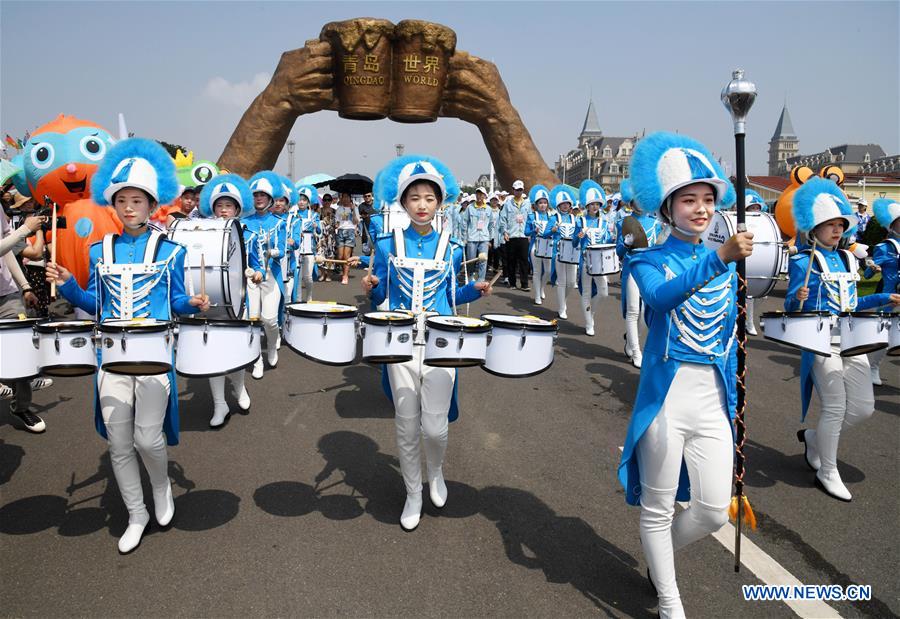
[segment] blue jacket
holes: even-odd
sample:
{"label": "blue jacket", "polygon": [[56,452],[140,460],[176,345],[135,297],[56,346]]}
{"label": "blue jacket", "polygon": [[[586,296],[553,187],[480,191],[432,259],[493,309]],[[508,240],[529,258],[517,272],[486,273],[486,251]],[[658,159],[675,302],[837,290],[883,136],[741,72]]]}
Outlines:
{"label": "blue jacket", "polygon": [[[493,217],[492,209],[486,203],[484,207],[478,207],[473,203],[459,216],[460,226],[460,230],[456,237],[465,242],[483,242],[490,241],[493,235],[492,223]],[[479,222],[482,226],[479,230]]]}
{"label": "blue jacket", "polygon": [[[616,223],[616,251],[620,258],[622,267],[621,278],[622,285],[621,304],[621,311],[624,319],[627,309],[627,281],[630,274],[629,259],[631,252],[629,248],[624,244],[624,236],[622,232],[622,222],[625,217],[621,217]],[[655,217],[648,215],[634,215],[641,225],[644,230],[648,240],[648,246],[652,247],[656,245],[658,237],[663,231],[663,223]],[[616,213],[623,212],[623,209],[619,209]]]}
{"label": "blue jacket", "polygon": [[241,219],[247,229],[255,234],[255,241],[257,245],[258,254],[263,262],[266,262],[265,257],[268,251],[267,267],[282,289],[282,297],[284,292],[283,288],[280,258],[285,254],[287,233],[286,228],[286,220],[270,212],[266,212],[262,214],[254,213]]}
{"label": "blue jacket", "polygon": [[[851,290],[848,308],[841,308],[839,296],[835,295],[834,285],[823,282],[818,264],[814,264],[808,281],[809,295],[803,306],[803,311],[826,311],[835,314],[845,311],[860,311],[877,308],[889,304],[889,293],[874,294],[857,298],[855,281],[850,283]],[[786,294],[784,306],[787,312],[799,311],[800,303],[796,297],[796,293],[803,285],[810,258],[810,250],[806,250],[791,257],[789,264],[789,287]],[[801,394],[801,419],[805,419],[811,399],[813,388],[812,368],[815,357],[814,353],[803,351],[801,355],[801,372],[800,376]],[[829,271],[835,273],[845,273],[856,272],[858,264],[855,257],[850,256],[848,265],[843,257],[850,253],[843,250],[816,249],[817,253],[823,258]]]}
{"label": "blue jacket", "polygon": [[[531,204],[527,197],[523,197],[521,204],[516,205],[513,197],[509,197],[504,204],[499,215],[499,233],[502,238],[505,233],[511,238],[519,238],[527,236],[524,231],[525,223],[527,216],[532,210]],[[521,222],[518,221],[519,217],[521,217]]]}
{"label": "blue jacket", "polygon": [[[165,321],[173,320],[176,314],[194,314],[199,309],[189,304],[190,298],[185,289],[185,249],[179,243],[163,239],[158,246],[155,262],[166,262],[165,268],[157,282],[150,290],[145,307],[135,306],[134,316]],[[59,287],[60,293],[74,305],[87,312],[98,315],[100,321],[120,318],[122,314],[117,311],[118,303],[111,290],[105,276],[99,276],[97,268],[102,261],[103,253],[103,242],[93,243],[89,250],[90,277],[86,289],[81,289],[74,276]],[[145,249],[152,233],[148,231],[137,237],[126,234],[116,236],[113,246],[115,263],[142,263]],[[163,426],[168,445],[177,445],[179,441],[179,425],[177,380],[174,369],[168,373],[171,389]],[[98,374],[95,378],[94,418],[96,431],[106,440],[107,435],[101,414],[99,400]]]}
{"label": "blue jacket", "polygon": [[[671,236],[662,245],[633,251],[630,258],[631,270],[645,304],[649,333],[645,344],[639,385],[617,475],[626,492],[626,501],[633,505],[639,505],[641,488],[636,452],[637,444],[662,407],[672,382],[682,361],[715,366],[724,387],[729,417],[733,417],[736,400],[736,343],[734,339],[736,315],[736,277],[734,264],[725,265],[716,253],[702,244],[688,243]],[[677,499],[684,501],[690,497],[686,467],[682,461]]]}
{"label": "blue jacket", "polygon": [[888,293],[900,293],[900,275],[898,275],[898,268],[900,268],[900,240],[894,238],[890,238],[876,245],[873,254],[873,260],[881,269],[882,278],[881,291]]}

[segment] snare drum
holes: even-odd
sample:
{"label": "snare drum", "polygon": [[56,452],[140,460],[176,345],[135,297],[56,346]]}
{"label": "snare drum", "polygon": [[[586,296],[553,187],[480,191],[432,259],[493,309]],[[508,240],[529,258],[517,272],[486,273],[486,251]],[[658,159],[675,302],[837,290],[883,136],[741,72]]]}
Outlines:
{"label": "snare drum", "polygon": [[[748,212],[745,218],[747,229],[754,234],[752,255],[746,258],[747,297],[761,298],[769,295],[777,282],[788,270],[788,255],[775,219],[770,213]],[[711,250],[716,250],[737,232],[736,212],[715,212],[711,223],[702,236],[704,244]]]}
{"label": "snare drum", "polygon": [[557,336],[558,327],[556,321],[548,321],[532,316],[522,316],[495,314],[486,314],[481,317],[489,322],[492,328],[486,351],[486,358],[482,368],[492,374],[505,377],[527,377],[536,375],[548,369],[553,364],[554,352],[553,346]]}
{"label": "snare drum", "polygon": [[248,320],[213,319],[202,317],[182,317],[177,321],[178,333],[176,353],[176,370],[178,374],[188,377],[220,376],[245,368],[253,364],[260,355],[260,338],[257,325]]}
{"label": "snare drum", "polygon": [[534,257],[548,259],[553,257],[553,238],[537,236],[534,243]]}
{"label": "snare drum", "polygon": [[889,337],[888,349],[886,354],[889,356],[900,356],[900,314],[895,313],[890,316]]}
{"label": "snare drum", "polygon": [[34,332],[34,326],[38,323],[38,319],[0,319],[0,380],[32,379],[38,375],[38,350],[33,340]]}
{"label": "snare drum", "polygon": [[347,365],[353,362],[356,356],[356,319],[358,314],[357,307],[336,303],[311,302],[307,303],[297,303],[286,306],[287,314],[283,329],[284,341],[291,349],[306,358],[328,365]]}
{"label": "snare drum", "polygon": [[426,329],[425,338],[426,344],[424,360],[425,365],[440,367],[468,367],[481,365],[485,362],[488,336],[492,326],[487,320],[463,316],[430,316],[425,321]]}
{"label": "snare drum", "polygon": [[597,276],[614,274],[621,271],[620,261],[614,244],[599,244],[586,247],[585,252],[585,268],[589,276]]}
{"label": "snare drum", "polygon": [[844,312],[839,314],[838,321],[841,340],[841,357],[847,357],[870,353],[888,347],[889,341],[889,326],[888,317],[882,313],[860,312]]}
{"label": "snare drum", "polygon": [[315,246],[314,233],[309,231],[301,232],[300,240],[300,244],[298,248],[297,253],[302,256],[305,255],[315,255]]}
{"label": "snare drum", "polygon": [[186,270],[196,293],[200,290],[200,268],[202,256],[206,271],[206,292],[210,299],[211,308],[206,314],[212,317],[237,319],[241,317],[244,309],[246,284],[245,280],[246,254],[241,225],[238,219],[178,219],[170,227],[169,238],[184,245],[187,250]]}
{"label": "snare drum", "polygon": [[579,264],[579,244],[580,240],[576,239],[572,239],[560,238],[558,242],[558,249],[557,260],[562,263],[571,264]]}
{"label": "snare drum", "polygon": [[131,375],[154,375],[168,373],[172,368],[174,338],[171,321],[146,320],[113,320],[101,322],[98,326],[101,351],[101,369],[114,374]]}
{"label": "snare drum", "polygon": [[799,312],[778,312],[764,312],[759,319],[765,338],[805,351],[827,357],[831,356],[831,337],[832,315],[828,312],[821,311]]}
{"label": "snare drum", "polygon": [[75,321],[54,321],[38,323],[34,328],[38,343],[38,362],[40,373],[47,376],[64,377],[74,377],[91,375],[97,371],[97,358],[94,337],[96,324],[92,321],[84,320]]}
{"label": "snare drum", "polygon": [[383,364],[390,363],[401,363],[411,360],[413,355],[413,334],[415,318],[411,313],[394,311],[379,311],[362,314],[360,332],[363,340],[362,349],[362,361],[369,363]]}

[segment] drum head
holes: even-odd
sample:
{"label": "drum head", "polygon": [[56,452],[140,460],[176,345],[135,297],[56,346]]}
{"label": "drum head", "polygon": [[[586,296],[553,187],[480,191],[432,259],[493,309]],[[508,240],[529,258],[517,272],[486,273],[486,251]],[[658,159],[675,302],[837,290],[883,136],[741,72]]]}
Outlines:
{"label": "drum head", "polygon": [[358,312],[357,308],[353,306],[339,303],[315,302],[309,302],[305,303],[297,303],[286,306],[286,309],[290,315],[301,317],[318,317],[327,316],[335,318],[352,318],[356,316]]}
{"label": "drum head", "polygon": [[231,219],[223,249],[223,264],[227,266],[227,271],[223,272],[222,277],[228,280],[228,284],[225,288],[225,302],[232,318],[240,318],[243,313],[245,301],[246,281],[244,272],[247,263],[246,253],[241,225],[237,219]]}
{"label": "drum head", "polygon": [[99,323],[99,330],[105,332],[161,332],[170,328],[171,323],[166,321],[160,321],[153,319],[144,320],[136,319],[134,320],[110,320]]}
{"label": "drum head", "polygon": [[156,375],[168,373],[171,369],[171,364],[156,362],[121,362],[103,364],[102,369],[107,372],[114,374],[133,376],[141,376]]}
{"label": "drum head", "polygon": [[495,314],[486,314],[481,317],[488,321],[494,326],[498,326],[518,328],[525,327],[529,330],[540,331],[554,331],[558,328],[555,320],[549,321],[530,315],[519,316],[515,315]]}
{"label": "drum head", "polygon": [[81,332],[94,330],[95,322],[87,320],[77,320],[73,321],[50,321],[37,324],[35,330],[40,333],[53,333],[58,332],[62,333],[69,332]]}
{"label": "drum head", "polygon": [[622,235],[632,234],[633,239],[632,249],[646,248],[649,245],[646,233],[639,220],[633,216],[628,216],[622,220]]}
{"label": "drum head", "polygon": [[491,324],[486,320],[478,318],[465,316],[433,316],[426,319],[426,325],[430,328],[447,331],[464,331],[472,333],[485,332],[490,330]]}
{"label": "drum head", "polygon": [[27,328],[31,328],[38,323],[40,319],[33,318],[31,319],[25,318],[27,319],[0,319],[0,330]]}
{"label": "drum head", "polygon": [[412,314],[404,312],[390,311],[378,311],[363,314],[362,319],[364,323],[380,325],[386,325],[390,324],[400,326],[405,326],[414,324],[415,318]]}

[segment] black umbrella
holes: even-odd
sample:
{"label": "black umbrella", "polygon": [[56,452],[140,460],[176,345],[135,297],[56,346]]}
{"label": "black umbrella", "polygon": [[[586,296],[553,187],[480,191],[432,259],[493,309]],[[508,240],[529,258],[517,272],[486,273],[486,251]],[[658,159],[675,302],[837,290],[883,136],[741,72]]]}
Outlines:
{"label": "black umbrella", "polygon": [[331,189],[338,192],[360,195],[372,191],[373,185],[372,179],[363,175],[350,173],[342,175],[331,181],[327,184]]}

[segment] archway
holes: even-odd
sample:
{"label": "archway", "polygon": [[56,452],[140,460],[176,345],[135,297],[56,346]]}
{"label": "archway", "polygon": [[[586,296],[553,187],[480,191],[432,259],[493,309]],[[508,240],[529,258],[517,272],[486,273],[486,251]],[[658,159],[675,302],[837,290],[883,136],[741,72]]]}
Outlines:
{"label": "archway", "polygon": [[[388,117],[403,122],[430,122],[439,117],[456,118],[472,124],[479,129],[501,184],[507,188],[519,177],[529,186],[539,183],[552,186],[560,182],[545,163],[514,106],[495,64],[455,49],[455,33],[445,26],[410,19],[396,25],[376,18],[358,18],[326,24],[318,39],[308,40],[302,48],[284,52],[270,82],[246,110],[218,161],[219,166],[243,175],[273,167],[296,120],[301,116],[325,110],[338,111],[342,116],[364,120]],[[398,108],[409,109],[409,97],[435,98],[434,114],[398,114]],[[424,72],[425,63],[413,65],[411,50],[416,48],[431,49],[441,44],[444,54],[426,54],[431,70]],[[348,79],[350,71],[366,65],[367,60],[373,69],[365,79]],[[402,82],[416,79],[419,85],[437,89],[436,93],[427,89],[403,88]],[[415,101],[417,107],[427,107],[428,101]],[[367,106],[353,105],[365,98]],[[402,70],[420,77],[403,75]],[[406,100],[397,95],[402,89]],[[383,66],[386,58],[390,69]]]}

